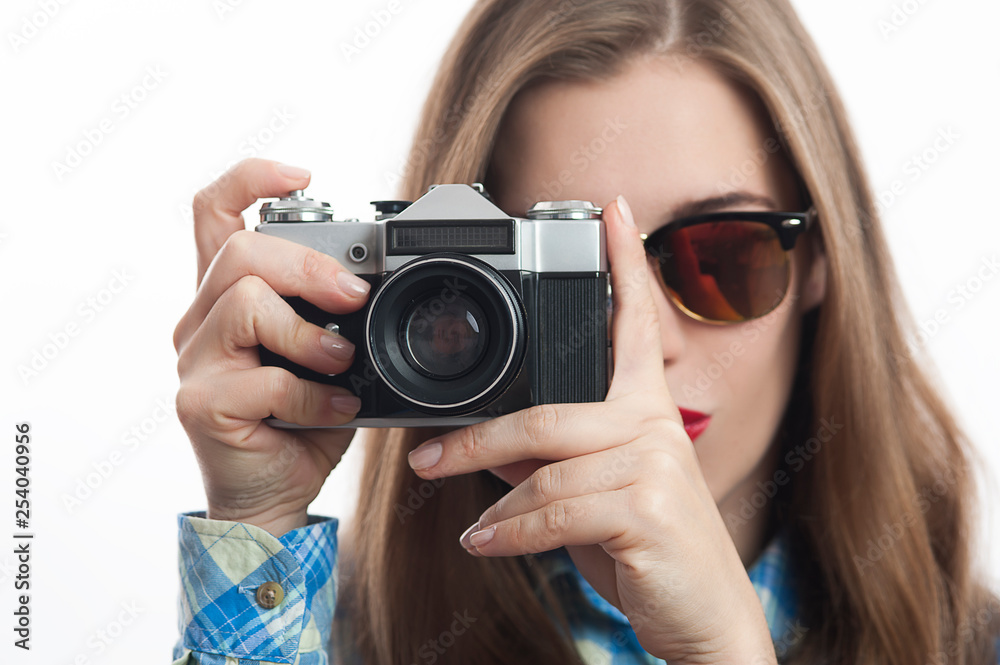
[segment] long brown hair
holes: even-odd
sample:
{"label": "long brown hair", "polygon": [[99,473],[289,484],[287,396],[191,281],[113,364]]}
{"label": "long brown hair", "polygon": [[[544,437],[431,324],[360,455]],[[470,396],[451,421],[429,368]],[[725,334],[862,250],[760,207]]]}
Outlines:
{"label": "long brown hair", "polygon": [[[905,340],[912,327],[896,281],[874,202],[844,108],[814,44],[786,0],[483,0],[472,9],[446,53],[423,110],[400,194],[414,200],[432,183],[488,181],[492,147],[504,113],[519,89],[545,78],[591,80],[614,75],[631,57],[671,57],[679,67],[697,57],[755,91],[769,111],[781,143],[819,214],[821,239],[829,262],[825,302],[804,326],[799,374],[803,389],[789,406],[780,435],[786,446],[804,442],[823,420],[841,426],[834,439],[792,475],[792,500],[784,503],[778,517],[795,537],[806,634],[787,660],[805,663],[995,663],[993,642],[1000,605],[978,581],[972,565],[974,490],[968,445],[948,409],[918,365]],[[580,663],[565,633],[564,619],[530,557],[474,558],[462,551],[457,536],[508,488],[487,471],[430,483],[412,474],[405,455],[433,432],[401,429],[367,433],[362,488],[350,538],[354,547],[342,594],[353,620],[354,639],[366,664],[450,663]],[[469,627],[452,633],[444,650],[435,643],[459,624]]]}

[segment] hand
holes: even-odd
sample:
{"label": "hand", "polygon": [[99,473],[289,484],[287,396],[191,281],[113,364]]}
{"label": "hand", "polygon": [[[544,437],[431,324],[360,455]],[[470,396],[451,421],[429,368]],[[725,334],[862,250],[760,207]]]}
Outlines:
{"label": "hand", "polygon": [[[670,662],[774,662],[775,656],[762,608],[699,467],[698,459],[665,382],[657,309],[652,296],[645,253],[624,198],[604,208],[615,309],[613,328],[614,376],[606,399],[603,403],[543,405],[451,432],[411,452],[410,461],[421,477],[431,479],[488,469],[515,487],[461,536],[461,543],[475,556],[506,556],[541,552],[565,546],[579,570],[596,591],[627,616],[644,650]],[[433,464],[438,444],[441,458]]]}
{"label": "hand", "polygon": [[305,381],[279,367],[261,367],[258,344],[321,373],[340,373],[351,365],[354,347],[350,342],[300,318],[280,296],[299,296],[332,313],[357,311],[367,299],[368,285],[327,255],[289,241],[245,230],[241,212],[261,197],[279,196],[309,184],[309,172],[269,161],[253,159],[243,161],[194,197],[194,221],[198,258],[198,289],[193,302],[174,330],[180,380],[176,411],[191,441],[201,469],[208,502],[208,518],[248,522],[269,530],[276,536],[307,523],[306,511],[349,444],[355,430],[287,430],[272,428],[261,420],[271,416],[304,426],[336,425],[350,421],[359,408],[358,399],[342,388]]}

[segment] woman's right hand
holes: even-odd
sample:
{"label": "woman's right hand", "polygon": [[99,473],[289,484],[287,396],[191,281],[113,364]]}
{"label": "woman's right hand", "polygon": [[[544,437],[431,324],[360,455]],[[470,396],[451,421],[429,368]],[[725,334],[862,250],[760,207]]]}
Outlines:
{"label": "woman's right hand", "polygon": [[176,403],[178,416],[192,443],[202,473],[210,519],[224,519],[256,524],[277,536],[306,523],[307,509],[355,435],[353,429],[277,429],[261,421],[270,416],[308,427],[342,424],[352,420],[360,405],[358,399],[345,389],[300,379],[283,368],[261,366],[258,344],[302,365],[326,374],[345,372],[353,360],[354,346],[347,340],[301,318],[280,296],[299,296],[333,314],[359,310],[368,297],[368,284],[325,254],[290,241],[245,230],[241,212],[263,197],[276,197],[308,185],[309,172],[266,160],[251,159],[241,162],[194,197],[194,224],[198,258],[198,290],[191,305],[173,332],[180,380]]}

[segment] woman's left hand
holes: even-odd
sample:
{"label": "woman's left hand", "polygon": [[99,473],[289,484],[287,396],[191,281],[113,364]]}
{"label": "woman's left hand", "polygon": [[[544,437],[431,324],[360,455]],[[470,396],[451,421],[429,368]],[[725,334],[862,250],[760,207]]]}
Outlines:
{"label": "woman's left hand", "polygon": [[522,555],[566,547],[577,568],[598,593],[627,616],[644,650],[671,663],[710,662],[771,663],[775,658],[762,608],[703,476],[693,446],[665,382],[657,306],[653,301],[645,252],[627,205],[621,197],[604,210],[615,307],[612,326],[614,373],[606,400],[600,403],[541,405],[451,432],[411,452],[409,461],[421,477],[431,479],[488,469],[515,487],[463,534],[461,543],[473,554],[484,556]]}

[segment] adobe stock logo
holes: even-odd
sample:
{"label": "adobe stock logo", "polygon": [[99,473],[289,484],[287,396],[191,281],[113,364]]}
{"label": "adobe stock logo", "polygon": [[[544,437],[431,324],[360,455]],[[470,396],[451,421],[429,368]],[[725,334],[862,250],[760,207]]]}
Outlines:
{"label": "adobe stock logo", "polygon": [[[921,150],[912,154],[903,165],[901,171],[903,177],[896,177],[884,188],[875,193],[877,213],[883,214],[908,192],[962,137],[951,125],[938,128],[933,139]],[[860,235],[864,226],[871,224],[870,220],[860,219],[859,226],[848,226],[848,232],[855,236]]]}
{"label": "adobe stock logo", "polygon": [[347,63],[349,63],[374,41],[401,11],[402,7],[399,0],[389,0],[384,9],[375,10],[371,11],[371,19],[362,26],[355,26],[353,42],[341,42],[340,49]]}
{"label": "adobe stock logo", "polygon": [[137,109],[145,102],[152,92],[158,88],[169,75],[158,65],[150,65],[145,68],[140,80],[117,96],[110,106],[109,112],[94,126],[85,127],[81,131],[82,137],[67,145],[62,161],[56,160],[52,162],[52,170],[58,181],[62,182],[65,177],[81,166],[88,157]]}
{"label": "adobe stock logo", "polygon": [[454,618],[449,628],[443,631],[435,638],[427,640],[417,651],[421,662],[431,665],[437,661],[450,648],[456,643],[458,637],[464,634],[478,619],[469,615],[468,610],[463,610],[461,614],[457,611],[452,612]]}
{"label": "adobe stock logo", "polygon": [[49,333],[45,342],[30,351],[30,361],[21,363],[15,368],[24,385],[28,385],[29,381],[35,378],[69,347],[71,340],[76,337],[117,299],[134,278],[125,268],[113,271],[112,276],[105,286],[79,303],[75,311],[76,316],[54,332]]}
{"label": "adobe stock logo", "polygon": [[110,481],[116,471],[120,467],[148,442],[163,424],[176,418],[174,405],[158,397],[151,412],[121,432],[118,446],[102,457],[91,461],[90,468],[78,476],[72,488],[62,493],[61,498],[67,513],[71,515],[106,484]]}
{"label": "adobe stock logo", "polygon": [[903,0],[903,2],[893,4],[891,13],[886,17],[879,20],[877,26],[882,36],[883,40],[887,40],[909,23],[912,18],[918,13],[927,2],[927,0]]}
{"label": "adobe stock logo", "polygon": [[37,0],[38,10],[22,17],[18,32],[8,32],[8,39],[12,49],[16,53],[41,32],[60,12],[63,6],[68,4],[69,0]]}

